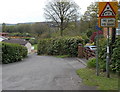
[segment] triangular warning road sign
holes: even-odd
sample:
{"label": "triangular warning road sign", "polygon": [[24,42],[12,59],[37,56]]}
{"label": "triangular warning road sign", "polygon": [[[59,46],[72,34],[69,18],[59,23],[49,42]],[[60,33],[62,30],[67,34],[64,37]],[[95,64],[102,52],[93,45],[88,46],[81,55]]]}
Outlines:
{"label": "triangular warning road sign", "polygon": [[100,15],[100,17],[115,17],[116,15],[114,11],[109,2],[107,2],[106,5]]}

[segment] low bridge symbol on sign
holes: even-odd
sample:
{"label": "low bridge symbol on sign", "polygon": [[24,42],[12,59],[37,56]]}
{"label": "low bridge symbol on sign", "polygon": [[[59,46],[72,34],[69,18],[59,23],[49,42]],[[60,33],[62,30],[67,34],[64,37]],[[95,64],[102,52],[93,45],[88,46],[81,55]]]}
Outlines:
{"label": "low bridge symbol on sign", "polygon": [[107,2],[106,5],[100,15],[100,17],[109,17],[107,16],[111,17],[115,17],[116,14],[115,13],[109,2]]}

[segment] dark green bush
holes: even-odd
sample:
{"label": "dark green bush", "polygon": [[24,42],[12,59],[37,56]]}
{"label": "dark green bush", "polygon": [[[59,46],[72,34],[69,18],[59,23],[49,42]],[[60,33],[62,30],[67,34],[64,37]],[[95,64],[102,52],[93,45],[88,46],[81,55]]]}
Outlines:
{"label": "dark green bush", "polygon": [[47,39],[44,39],[39,41],[37,51],[38,55],[43,54],[47,54],[47,49],[48,47],[47,46],[51,45],[47,42],[51,42]]}
{"label": "dark green bush", "polygon": [[72,38],[68,37],[61,37],[59,38],[47,39],[39,40],[38,47],[38,55],[42,54],[55,55],[66,55],[73,56],[77,56],[78,50],[77,51],[78,47],[78,44],[81,43],[82,43],[82,39],[79,37],[70,37]]}
{"label": "dark green bush", "polygon": [[33,45],[37,44],[37,39],[36,38],[34,39],[30,39],[29,42]]}
{"label": "dark green bush", "polygon": [[110,66],[111,66],[112,71],[119,72],[120,72],[120,37],[116,39],[116,42],[115,42],[113,51],[112,56],[112,61]]}
{"label": "dark green bush", "polygon": [[[111,56],[110,69],[115,72],[119,72],[120,70],[120,37],[119,37],[117,38],[116,39],[116,40],[112,47],[113,47],[113,51],[110,56]],[[107,52],[106,49],[107,45],[106,47],[106,41],[104,40],[102,40],[100,41],[101,45],[100,43],[99,54],[99,58],[101,59],[100,63],[101,65],[101,69],[104,69],[105,71],[106,60],[106,56]]]}
{"label": "dark green bush", "polygon": [[5,64],[19,61],[26,57],[27,55],[27,48],[23,46],[16,44],[6,43],[2,43],[2,63],[6,63]]}

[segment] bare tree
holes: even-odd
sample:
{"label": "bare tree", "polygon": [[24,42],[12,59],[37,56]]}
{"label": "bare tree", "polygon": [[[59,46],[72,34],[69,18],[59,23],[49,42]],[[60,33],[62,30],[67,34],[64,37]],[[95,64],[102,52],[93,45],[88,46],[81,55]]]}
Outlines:
{"label": "bare tree", "polygon": [[45,15],[47,19],[53,21],[54,23],[55,21],[57,25],[60,29],[61,36],[63,36],[63,31],[66,27],[67,28],[69,22],[75,20],[75,18],[77,18],[79,14],[78,11],[79,7],[78,6],[75,2],[66,1],[62,0],[56,0],[49,2],[46,6],[44,10],[45,10]]}

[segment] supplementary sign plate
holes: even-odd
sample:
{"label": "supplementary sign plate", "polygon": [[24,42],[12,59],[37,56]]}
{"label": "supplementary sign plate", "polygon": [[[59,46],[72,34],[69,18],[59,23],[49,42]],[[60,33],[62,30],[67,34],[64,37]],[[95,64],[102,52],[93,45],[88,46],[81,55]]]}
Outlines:
{"label": "supplementary sign plate", "polygon": [[115,27],[116,25],[116,19],[114,18],[101,18],[101,22],[100,20],[101,24],[101,27]]}

